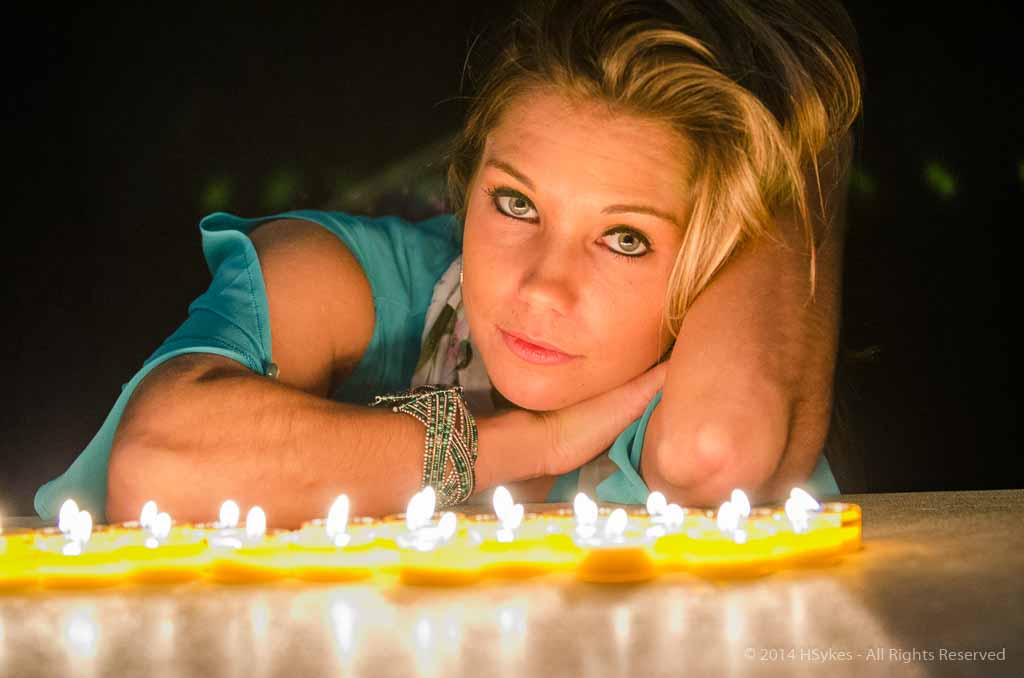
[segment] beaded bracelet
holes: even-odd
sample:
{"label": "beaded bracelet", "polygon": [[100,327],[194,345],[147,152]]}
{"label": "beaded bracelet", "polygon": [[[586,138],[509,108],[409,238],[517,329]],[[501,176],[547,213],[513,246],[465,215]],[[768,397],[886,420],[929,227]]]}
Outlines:
{"label": "beaded bracelet", "polygon": [[426,426],[426,435],[421,488],[434,487],[439,508],[443,508],[463,502],[471,496],[475,485],[475,469],[478,447],[478,433],[475,421],[463,397],[463,388],[459,386],[423,385],[409,392],[399,392],[376,396],[370,406],[391,405],[392,411],[410,414]]}

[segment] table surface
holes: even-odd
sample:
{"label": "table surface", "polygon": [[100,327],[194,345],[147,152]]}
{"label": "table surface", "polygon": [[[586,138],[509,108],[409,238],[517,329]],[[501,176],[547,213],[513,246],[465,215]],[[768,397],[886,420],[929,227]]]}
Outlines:
{"label": "table surface", "polygon": [[[486,583],[462,589],[435,589],[401,586],[275,584],[256,587],[228,587],[194,583],[166,589],[67,593],[37,592],[0,596],[0,676],[270,676],[335,675],[398,676],[650,676],[873,675],[1024,676],[1024,490],[843,495],[840,499],[862,505],[864,548],[830,567],[784,571],[750,581],[713,582],[678,573],[643,585],[604,586],[580,583],[564,573],[522,583]],[[995,659],[953,653],[997,651]],[[6,519],[6,527],[32,524],[29,519]]]}

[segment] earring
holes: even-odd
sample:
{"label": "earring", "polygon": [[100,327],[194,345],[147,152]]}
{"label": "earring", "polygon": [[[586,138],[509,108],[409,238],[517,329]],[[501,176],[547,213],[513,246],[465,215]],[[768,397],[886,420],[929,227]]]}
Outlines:
{"label": "earring", "polygon": [[461,287],[464,283],[464,270],[462,266],[460,266],[460,285]]}

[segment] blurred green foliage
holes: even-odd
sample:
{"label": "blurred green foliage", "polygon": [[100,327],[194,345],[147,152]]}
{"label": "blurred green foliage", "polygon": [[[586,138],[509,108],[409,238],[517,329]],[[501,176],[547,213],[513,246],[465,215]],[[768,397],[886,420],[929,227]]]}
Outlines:
{"label": "blurred green foliage", "polygon": [[957,190],[957,182],[955,177],[949,168],[938,162],[934,161],[925,164],[923,176],[926,185],[942,199],[947,200],[955,197]]}
{"label": "blurred green foliage", "polygon": [[233,191],[233,183],[228,177],[215,177],[208,181],[201,195],[200,201],[202,208],[205,212],[212,212],[225,210],[230,203]]}
{"label": "blurred green foliage", "polygon": [[275,172],[268,181],[262,195],[263,207],[273,211],[280,211],[293,208],[296,204],[301,185],[301,178],[297,172],[289,169],[282,169]]}
{"label": "blurred green foliage", "polygon": [[870,197],[874,195],[876,191],[876,181],[872,176],[862,169],[858,167],[851,168],[850,185],[851,191],[855,194],[864,197]]}

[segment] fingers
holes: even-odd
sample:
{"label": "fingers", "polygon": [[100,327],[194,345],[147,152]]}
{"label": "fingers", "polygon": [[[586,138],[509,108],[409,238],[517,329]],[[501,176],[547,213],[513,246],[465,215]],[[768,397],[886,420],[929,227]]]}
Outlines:
{"label": "fingers", "polygon": [[668,370],[668,363],[664,362],[648,370],[624,385],[624,396],[626,400],[624,406],[630,419],[629,423],[641,416],[657,393],[664,385]]}
{"label": "fingers", "polygon": [[551,461],[549,473],[564,473],[577,468],[607,449],[628,426],[641,416],[659,389],[663,387],[668,365],[663,363],[612,390],[554,412],[545,413],[544,419],[550,443],[549,457]]}

